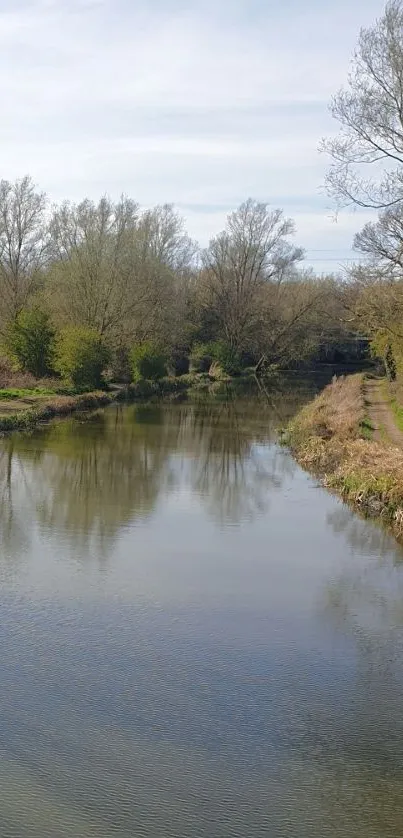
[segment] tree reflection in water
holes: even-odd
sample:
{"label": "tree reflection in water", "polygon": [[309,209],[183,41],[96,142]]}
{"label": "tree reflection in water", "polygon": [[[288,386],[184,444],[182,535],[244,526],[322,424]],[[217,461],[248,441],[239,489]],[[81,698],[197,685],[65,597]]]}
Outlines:
{"label": "tree reflection in water", "polygon": [[267,407],[245,400],[228,399],[221,402],[159,406],[115,406],[82,422],[74,418],[45,426],[31,435],[16,435],[2,442],[0,457],[2,501],[1,510],[1,534],[3,546],[12,552],[21,550],[36,523],[58,533],[67,532],[84,548],[88,549],[94,538],[105,550],[123,527],[152,514],[160,497],[174,491],[181,485],[198,494],[214,521],[235,523],[252,519],[267,508],[269,492],[280,487],[283,476],[294,468],[291,458],[279,448],[268,447],[277,418]]}
{"label": "tree reflection in water", "polygon": [[6,561],[10,557],[21,555],[30,543],[28,522],[29,518],[29,510],[32,501],[29,484],[27,482],[24,468],[19,461],[18,455],[15,451],[15,442],[13,437],[3,440],[0,450],[0,546],[3,557]]}
{"label": "tree reflection in water", "polygon": [[121,528],[136,518],[144,517],[151,513],[167,476],[167,452],[170,443],[166,438],[167,427],[160,423],[161,433],[152,433],[154,427],[141,422],[127,422],[124,408],[118,407],[108,412],[100,413],[89,421],[79,422],[73,419],[50,425],[31,437],[15,437],[15,449],[24,468],[26,484],[35,487],[35,507],[31,511],[41,525],[59,532],[66,531],[78,538],[82,547],[88,546],[93,538],[106,546]]}
{"label": "tree reflection in water", "polygon": [[265,424],[258,420],[251,410],[245,411],[245,406],[233,400],[227,400],[221,404],[194,410],[191,417],[194,448],[194,458],[192,464],[192,484],[195,491],[201,495],[211,516],[217,521],[237,523],[243,520],[251,520],[268,508],[269,492],[280,488],[284,474],[294,469],[293,460],[281,449],[272,449],[264,457],[259,447],[267,444],[271,423],[268,417]]}

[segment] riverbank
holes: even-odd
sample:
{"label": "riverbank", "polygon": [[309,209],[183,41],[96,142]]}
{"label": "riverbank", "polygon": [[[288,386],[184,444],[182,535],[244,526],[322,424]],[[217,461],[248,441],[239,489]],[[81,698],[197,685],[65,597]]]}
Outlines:
{"label": "riverbank", "polygon": [[109,385],[109,389],[77,394],[49,389],[44,386],[35,386],[31,388],[11,388],[0,390],[0,436],[13,431],[31,429],[40,423],[59,416],[65,416],[78,412],[91,412],[115,401],[142,402],[177,401],[225,393],[229,385],[234,388],[246,389],[247,385],[251,385],[251,377],[216,380],[204,374],[192,374],[179,377],[168,377],[155,381],[143,379],[129,385]]}
{"label": "riverbank", "polygon": [[294,370],[290,376],[282,376],[273,372],[263,378],[258,379],[251,373],[235,377],[226,376],[215,378],[207,373],[193,373],[176,377],[168,376],[156,381],[143,379],[131,384],[109,384],[108,389],[77,394],[69,390],[68,386],[56,380],[33,381],[31,386],[0,389],[0,435],[19,430],[27,430],[53,418],[79,412],[91,412],[114,402],[141,402],[145,403],[180,402],[188,400],[222,399],[259,394],[266,400],[270,398],[273,391],[286,385],[293,391],[309,381],[311,393],[324,386],[329,377],[325,370],[318,384],[316,373],[311,379]]}
{"label": "riverbank", "polygon": [[284,440],[301,466],[319,478],[324,486],[336,492],[346,501],[366,515],[379,518],[390,526],[398,538],[403,538],[403,448],[392,443],[386,431],[377,428],[370,413],[371,405],[366,397],[366,383],[363,375],[353,375],[336,379],[298,413],[284,435]]}
{"label": "riverbank", "polygon": [[214,380],[207,375],[199,374],[179,377],[167,377],[157,381],[143,380],[127,385],[110,385],[108,390],[99,390],[78,394],[53,391],[43,386],[28,388],[11,388],[0,390],[0,436],[13,431],[33,429],[36,425],[54,418],[80,412],[91,412],[99,408],[107,406],[115,401],[142,402],[179,401],[202,396],[206,394],[217,395],[225,391],[228,385],[246,387],[246,379]]}
{"label": "riverbank", "polygon": [[116,392],[95,391],[76,395],[56,395],[50,396],[41,394],[29,393],[15,399],[0,399],[0,435],[19,430],[28,430],[43,422],[59,416],[64,416],[81,411],[89,412],[106,406],[116,399]]}

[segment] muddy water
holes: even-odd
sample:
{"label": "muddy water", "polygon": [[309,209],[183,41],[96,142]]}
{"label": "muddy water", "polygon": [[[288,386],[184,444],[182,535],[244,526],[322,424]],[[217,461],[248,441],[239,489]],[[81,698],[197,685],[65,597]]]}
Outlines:
{"label": "muddy water", "polygon": [[66,420],[1,442],[0,451],[0,834],[9,838],[166,838],[396,838],[403,834],[403,553],[386,533],[359,519],[302,472],[289,455],[275,444],[274,429],[292,409],[290,401],[230,401],[220,403],[158,407],[112,407],[88,421]]}

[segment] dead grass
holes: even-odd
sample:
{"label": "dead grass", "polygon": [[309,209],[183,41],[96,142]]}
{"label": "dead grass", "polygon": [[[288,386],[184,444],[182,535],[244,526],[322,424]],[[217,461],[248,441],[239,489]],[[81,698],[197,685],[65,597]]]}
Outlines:
{"label": "dead grass", "polygon": [[22,389],[34,388],[38,386],[38,381],[31,375],[27,373],[24,373],[13,370],[12,366],[6,358],[0,356],[0,389],[5,389],[10,387]]}
{"label": "dead grass", "polygon": [[399,538],[403,538],[403,450],[368,438],[366,431],[366,415],[362,376],[352,376],[333,381],[313,402],[303,408],[288,428],[290,446],[297,459],[303,467],[320,477],[324,485],[338,492],[343,498],[368,515],[379,517],[387,522]]}
{"label": "dead grass", "polygon": [[36,389],[59,390],[63,385],[60,379],[48,377],[39,380],[29,373],[25,373],[14,369],[6,357],[0,355],[0,389],[18,389],[25,390]]}
{"label": "dead grass", "polygon": [[324,440],[336,437],[341,440],[354,439],[361,435],[361,428],[366,419],[363,391],[363,378],[360,374],[351,376],[336,378],[311,402],[304,406],[292,423],[289,430],[293,437],[294,441],[298,440],[300,445],[313,436]]}

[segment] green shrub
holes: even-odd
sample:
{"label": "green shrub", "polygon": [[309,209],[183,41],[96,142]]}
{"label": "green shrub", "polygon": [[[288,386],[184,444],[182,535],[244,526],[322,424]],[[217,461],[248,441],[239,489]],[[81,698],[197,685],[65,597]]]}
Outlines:
{"label": "green shrub", "polygon": [[156,381],[164,377],[166,373],[167,358],[158,345],[150,341],[148,341],[135,345],[132,349],[130,355],[130,363],[133,383],[143,379]]}
{"label": "green shrub", "polygon": [[241,370],[241,358],[240,353],[224,341],[216,341],[210,345],[212,360],[218,363],[226,375],[234,376],[239,375]]}
{"label": "green shrub", "polygon": [[231,376],[239,375],[241,370],[241,355],[228,344],[224,341],[212,341],[208,343],[198,343],[193,346],[190,355],[190,364],[192,372],[208,372],[212,364],[215,363],[219,365],[224,373]]}
{"label": "green shrub", "polygon": [[62,377],[71,381],[76,388],[92,388],[102,386],[103,382],[103,372],[110,359],[110,353],[97,331],[88,327],[78,326],[64,329],[61,333],[56,346],[55,359],[55,367]]}
{"label": "green shrub", "polygon": [[213,360],[211,349],[212,345],[211,343],[196,343],[192,348],[189,358],[190,364],[190,372],[198,372],[203,373],[208,372],[209,369]]}
{"label": "green shrub", "polygon": [[29,373],[37,378],[41,378],[51,372],[53,364],[55,333],[47,313],[37,308],[33,308],[21,312],[9,327],[6,337],[6,348],[10,358],[17,366],[21,370]]}

